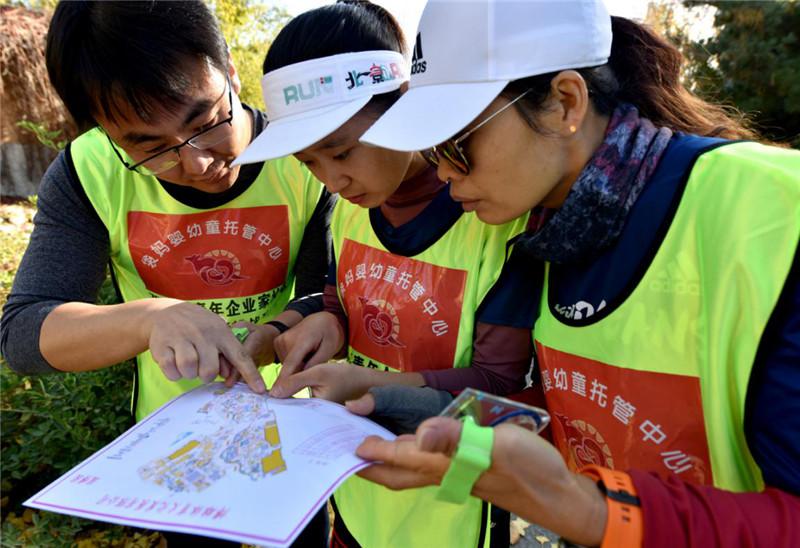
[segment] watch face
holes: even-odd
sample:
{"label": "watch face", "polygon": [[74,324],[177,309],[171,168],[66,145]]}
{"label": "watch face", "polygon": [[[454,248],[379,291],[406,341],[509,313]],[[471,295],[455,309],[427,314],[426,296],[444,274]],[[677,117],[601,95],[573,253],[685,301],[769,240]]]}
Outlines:
{"label": "watch face", "polygon": [[543,429],[549,424],[550,416],[545,410],[519,402],[486,393],[468,387],[439,414],[459,419],[465,416],[472,416],[476,423],[482,426],[495,426],[505,422],[509,422],[537,433]]}

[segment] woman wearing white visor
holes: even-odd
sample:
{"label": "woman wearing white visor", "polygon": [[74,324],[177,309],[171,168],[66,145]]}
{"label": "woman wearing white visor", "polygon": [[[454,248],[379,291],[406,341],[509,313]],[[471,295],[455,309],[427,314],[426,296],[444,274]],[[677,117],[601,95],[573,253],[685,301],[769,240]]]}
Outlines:
{"label": "woman wearing white visor", "polygon": [[[449,190],[419,153],[387,150],[358,143],[362,133],[398,98],[409,71],[401,29],[385,10],[365,1],[326,6],[297,16],[277,35],[265,59],[262,85],[270,124],[237,161],[252,162],[294,153],[339,200],[331,221],[335,258],[325,295],[325,310],[278,337],[276,347],[284,367],[270,394],[282,398],[310,385],[315,395],[343,403],[373,390],[366,410],[359,406],[358,412],[380,411],[388,400],[404,400],[402,415],[416,415],[409,406],[408,391],[415,393],[414,405],[437,411],[453,392],[471,386],[502,395],[521,391],[533,355],[530,334],[535,300],[528,295],[525,276],[501,277],[506,259],[506,242],[524,230],[527,215],[499,226],[485,225],[450,197]],[[395,493],[359,478],[351,478],[335,494],[334,544],[353,546],[483,546],[498,540],[508,546],[508,525],[499,526],[490,534],[489,505],[473,498],[462,507],[434,500],[434,489]],[[321,363],[344,354],[350,363]],[[384,385],[403,385],[419,389],[403,389]]]}
{"label": "woman wearing white visor", "polygon": [[[680,83],[681,56],[673,46],[634,22],[609,16],[601,2],[483,2],[430,1],[419,24],[426,71],[412,75],[408,92],[361,138],[363,142],[400,150],[427,150],[454,197],[488,223],[500,223],[532,210],[530,229],[514,245],[545,268],[544,285],[532,282],[529,291],[542,293],[534,332],[539,377],[552,418],[553,445],[519,427],[503,425],[491,431],[439,417],[422,425],[414,438],[391,442],[370,439],[357,451],[362,457],[382,461],[361,475],[393,488],[438,484],[446,491],[470,492],[549,528],[574,542],[590,546],[800,546],[800,264],[800,153],[738,139],[756,138],[722,110],[691,95]],[[473,443],[458,445],[462,430]]]}

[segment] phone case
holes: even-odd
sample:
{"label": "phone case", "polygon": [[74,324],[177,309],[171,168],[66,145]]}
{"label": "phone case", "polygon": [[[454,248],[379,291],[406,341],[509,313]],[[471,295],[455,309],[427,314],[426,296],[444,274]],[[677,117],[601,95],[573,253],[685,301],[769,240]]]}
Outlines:
{"label": "phone case", "polygon": [[480,426],[494,426],[506,422],[512,423],[537,433],[544,429],[550,423],[550,416],[545,410],[471,388],[467,388],[458,395],[446,408],[441,411],[440,416],[446,416],[458,419],[465,416],[471,416]]}

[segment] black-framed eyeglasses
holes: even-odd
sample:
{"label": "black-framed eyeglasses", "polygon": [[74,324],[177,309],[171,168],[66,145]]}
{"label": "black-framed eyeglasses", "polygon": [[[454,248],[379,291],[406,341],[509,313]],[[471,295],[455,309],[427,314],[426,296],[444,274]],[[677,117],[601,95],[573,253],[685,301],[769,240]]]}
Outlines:
{"label": "black-framed eyeglasses", "polygon": [[457,171],[463,175],[469,175],[471,170],[471,166],[466,154],[461,145],[468,138],[476,131],[524,97],[532,89],[528,89],[508,103],[487,117],[475,126],[458,137],[449,139],[446,141],[422,152],[423,157],[434,167],[439,167],[441,157],[444,157]]}
{"label": "black-framed eyeglasses", "polygon": [[120,153],[116,145],[106,133],[106,135],[114,151],[119,159],[127,169],[145,175],[155,175],[171,169],[180,163],[180,149],[187,145],[199,150],[207,150],[229,139],[232,135],[233,106],[232,97],[232,89],[230,78],[226,73],[226,83],[230,108],[227,118],[197,133],[181,143],[152,155],[133,165],[129,164]]}

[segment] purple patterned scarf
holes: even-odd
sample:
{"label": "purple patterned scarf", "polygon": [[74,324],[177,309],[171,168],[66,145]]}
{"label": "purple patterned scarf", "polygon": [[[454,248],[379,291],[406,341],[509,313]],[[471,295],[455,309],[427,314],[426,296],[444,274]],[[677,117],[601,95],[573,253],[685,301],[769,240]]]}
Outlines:
{"label": "purple patterned scarf", "polygon": [[657,165],[672,136],[672,131],[667,128],[657,128],[648,119],[640,118],[637,109],[631,105],[624,104],[617,107],[611,118],[603,142],[579,175],[561,207],[555,211],[540,207],[533,210],[527,233],[516,243],[533,257],[558,264],[585,262],[595,257],[613,243],[620,234],[629,212]]}

